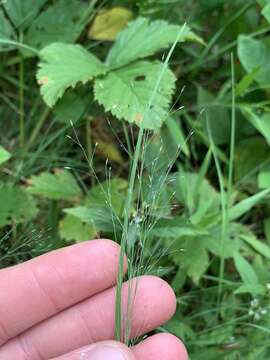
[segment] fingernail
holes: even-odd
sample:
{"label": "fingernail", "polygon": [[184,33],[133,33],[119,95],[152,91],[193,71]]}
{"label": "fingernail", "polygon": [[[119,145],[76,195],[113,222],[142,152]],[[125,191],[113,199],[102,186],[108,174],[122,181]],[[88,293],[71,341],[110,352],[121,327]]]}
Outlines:
{"label": "fingernail", "polygon": [[92,349],[85,351],[81,354],[81,360],[126,360],[126,358],[123,353],[119,348],[111,346],[105,345],[101,345],[103,346],[97,346]]}

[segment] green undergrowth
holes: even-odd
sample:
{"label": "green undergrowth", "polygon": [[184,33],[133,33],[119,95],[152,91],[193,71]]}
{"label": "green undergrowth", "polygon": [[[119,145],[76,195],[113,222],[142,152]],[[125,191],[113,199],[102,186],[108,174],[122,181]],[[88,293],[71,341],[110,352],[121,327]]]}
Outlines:
{"label": "green undergrowth", "polygon": [[[137,282],[130,288],[127,309],[121,307],[121,289],[123,281],[144,274],[154,274],[162,277],[170,283],[176,293],[178,306],[173,318],[156,331],[161,332],[169,331],[184,341],[192,359],[269,359],[270,295],[270,210],[269,205],[270,183],[270,122],[269,91],[270,45],[268,36],[270,28],[270,9],[267,1],[245,1],[201,0],[191,3],[179,0],[151,1],[85,1],[8,0],[0,4],[0,265],[5,267],[69,244],[101,237],[113,239],[121,245],[117,293],[115,338],[130,344],[136,343],[140,338],[130,339],[130,322]],[[123,280],[123,253],[128,255],[128,273]]]}

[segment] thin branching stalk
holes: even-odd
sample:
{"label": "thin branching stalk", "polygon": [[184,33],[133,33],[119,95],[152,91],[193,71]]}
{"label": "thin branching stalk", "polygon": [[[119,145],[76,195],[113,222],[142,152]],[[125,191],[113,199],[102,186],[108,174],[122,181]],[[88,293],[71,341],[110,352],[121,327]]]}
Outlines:
{"label": "thin branching stalk", "polygon": [[230,228],[229,211],[231,202],[233,183],[234,154],[235,150],[235,135],[236,119],[236,115],[235,108],[236,110],[235,101],[235,80],[234,59],[233,52],[231,55],[231,79],[232,97],[231,120],[230,148],[229,164],[228,181],[227,187],[226,206],[226,217],[225,221],[226,225],[226,236],[223,238],[222,236],[221,252],[221,256],[219,274],[219,287],[218,291],[219,301],[221,298],[223,287],[224,270],[225,256],[224,258],[225,243],[229,236],[229,226]]}
{"label": "thin branching stalk", "polygon": [[[123,340],[122,313],[122,292],[124,269],[124,258],[127,247],[129,224],[132,205],[132,201],[136,177],[145,131],[142,125],[139,130],[138,136],[135,149],[134,157],[133,157],[128,189],[126,203],[125,202],[123,229],[121,241],[121,246],[119,262],[118,273],[117,285],[116,292],[115,315],[115,339],[119,341]],[[163,65],[158,78],[147,107],[145,111],[144,118],[149,112],[152,104],[158,92],[159,87],[160,83],[168,64],[170,58],[172,54],[177,43],[180,39],[185,30],[186,26],[184,23],[174,43],[169,52]],[[129,335],[127,329],[125,329],[125,342],[127,342]],[[128,309],[127,314],[131,313],[130,312],[128,304]],[[128,303],[131,301],[129,295]],[[129,324],[127,328],[130,328]],[[131,290],[129,287],[129,292]]]}
{"label": "thin branching stalk", "polygon": [[[19,126],[20,132],[19,130],[20,135],[19,136],[20,142],[20,146],[23,147],[24,146],[25,138],[25,113],[24,94],[24,60],[23,55],[20,54],[19,71]],[[20,39],[22,42],[23,38],[22,32],[20,35]]]}

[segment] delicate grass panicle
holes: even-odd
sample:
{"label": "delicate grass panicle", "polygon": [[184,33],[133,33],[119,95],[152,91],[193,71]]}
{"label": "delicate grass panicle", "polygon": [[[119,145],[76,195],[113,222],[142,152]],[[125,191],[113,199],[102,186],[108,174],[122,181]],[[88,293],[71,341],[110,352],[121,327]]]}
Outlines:
{"label": "delicate grass panicle", "polygon": [[[93,164],[94,153],[99,144],[95,145],[90,158],[80,141],[72,122],[71,125],[74,131],[74,138],[68,137],[80,147],[92,173],[97,182],[100,186],[105,199],[106,206],[110,212],[111,220],[113,225],[115,238],[121,245],[118,276],[116,292],[115,315],[115,339],[119,341],[123,341],[128,344],[130,343],[130,323],[132,316],[132,306],[136,293],[137,281],[133,282],[129,285],[127,306],[124,310],[122,307],[122,287],[124,278],[131,279],[144,273],[150,271],[153,265],[148,257],[148,263],[144,263],[144,252],[146,245],[148,235],[153,227],[159,220],[162,215],[163,209],[159,207],[159,201],[164,185],[169,181],[174,181],[169,176],[170,171],[175,161],[182,149],[183,144],[179,144],[178,148],[173,157],[167,157],[167,165],[161,170],[157,169],[160,156],[167,152],[160,137],[161,144],[156,154],[148,165],[146,159],[151,138],[151,132],[143,126],[143,119],[151,117],[151,109],[159,90],[160,83],[168,66],[169,60],[177,43],[181,40],[181,36],[185,33],[186,25],[183,25],[178,34],[162,66],[150,98],[142,116],[141,126],[139,127],[137,139],[133,153],[130,136],[127,129],[124,126],[128,149],[126,149],[124,144],[118,139],[122,148],[127,152],[130,160],[130,170],[126,200],[125,200],[122,218],[116,213],[112,205],[111,178],[111,170],[106,160],[106,165],[105,170],[107,187],[100,181],[95,171]],[[151,257],[156,266],[159,258],[167,252],[166,248],[160,254],[156,248],[156,254],[152,252]],[[128,266],[127,273],[124,277],[124,258],[126,254],[128,257]],[[149,177],[147,184],[143,184],[142,179],[146,169]],[[149,195],[145,198],[143,186],[146,186]],[[121,228],[121,237],[119,238],[117,228]],[[137,198],[136,203],[134,206],[134,198]],[[153,137],[159,137],[156,133]],[[158,217],[157,208],[160,213]]]}

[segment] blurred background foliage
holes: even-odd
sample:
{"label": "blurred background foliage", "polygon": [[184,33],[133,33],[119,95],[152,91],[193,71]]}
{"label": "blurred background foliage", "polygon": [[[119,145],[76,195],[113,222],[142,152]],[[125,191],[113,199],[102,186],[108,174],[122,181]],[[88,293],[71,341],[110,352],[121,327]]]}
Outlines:
{"label": "blurred background foliage", "polygon": [[[52,109],[44,104],[36,78],[39,50],[55,42],[81,44],[98,58],[104,60],[117,35],[131,21],[141,17],[181,25],[186,22],[200,41],[182,43],[177,45],[170,60],[170,67],[176,78],[176,87],[170,113],[159,130],[149,136],[144,171],[142,179],[145,202],[154,195],[160,173],[176,158],[171,165],[166,184],[151,216],[155,218],[155,225],[148,229],[146,247],[144,251],[144,272],[161,275],[172,284],[177,296],[179,306],[173,319],[157,331],[169,331],[183,339],[189,350],[191,359],[270,359],[269,331],[270,325],[270,208],[269,204],[270,182],[270,92],[270,3],[266,0],[197,0],[192,1],[170,0],[107,1],[59,0],[5,0],[0,4],[0,265],[4,267],[26,260],[50,250],[76,242],[99,237],[117,238],[121,228],[113,224],[111,209],[116,217],[121,219],[127,190],[130,161],[126,149],[132,151],[138,131],[136,126],[117,119],[94,101],[91,82],[68,90]],[[137,213],[135,204],[139,195],[135,191],[132,223],[137,224],[146,213]],[[235,147],[232,141],[232,110],[236,113],[235,132]],[[162,60],[168,51],[161,50],[150,59]],[[104,193],[103,188],[107,188],[110,195],[110,210]],[[149,173],[157,179],[148,187]],[[135,226],[131,239],[140,238]],[[113,82],[107,93],[115,94]],[[232,72],[236,74],[232,88]],[[134,239],[134,246],[140,246]],[[232,108],[232,98],[236,101]]]}

